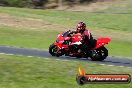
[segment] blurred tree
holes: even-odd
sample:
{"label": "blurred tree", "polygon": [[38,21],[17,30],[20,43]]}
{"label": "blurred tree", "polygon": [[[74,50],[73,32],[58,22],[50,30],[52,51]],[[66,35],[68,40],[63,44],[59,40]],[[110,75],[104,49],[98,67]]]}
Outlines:
{"label": "blurred tree", "polygon": [[67,1],[69,6],[72,7],[73,7],[74,3],[76,0],[64,0]]}
{"label": "blurred tree", "polygon": [[59,6],[60,8],[64,5],[69,5],[70,7],[75,6],[73,5],[79,3],[77,4],[81,3],[80,4],[88,3],[92,1],[105,1],[103,0],[0,0],[0,5],[4,6],[8,6],[21,7],[26,7],[24,6],[29,7],[34,7],[32,6],[38,7],[46,7],[47,9],[47,5],[49,5],[50,3],[51,7],[55,7]]}
{"label": "blurred tree", "polygon": [[62,0],[58,0],[58,4],[61,9],[63,5],[62,3]]}
{"label": "blurred tree", "polygon": [[93,1],[97,1],[95,0],[81,0],[78,2],[83,3],[88,3]]}
{"label": "blurred tree", "polygon": [[0,5],[6,5],[7,4],[6,0],[0,0]]}
{"label": "blurred tree", "polygon": [[33,4],[37,7],[38,6],[42,7],[43,6],[49,1],[47,0],[32,0]]}
{"label": "blurred tree", "polygon": [[31,4],[31,0],[0,0],[0,5],[5,6],[9,6],[22,7],[29,5],[30,2]]}

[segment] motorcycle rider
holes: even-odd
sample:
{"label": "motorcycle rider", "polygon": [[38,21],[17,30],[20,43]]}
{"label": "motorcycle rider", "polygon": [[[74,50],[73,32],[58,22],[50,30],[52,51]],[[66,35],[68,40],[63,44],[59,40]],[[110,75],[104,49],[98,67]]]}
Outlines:
{"label": "motorcycle rider", "polygon": [[69,34],[73,34],[80,33],[82,35],[83,39],[83,41],[82,41],[84,48],[83,46],[83,50],[89,49],[94,47],[96,42],[94,38],[93,40],[92,34],[89,32],[90,31],[86,29],[86,24],[84,22],[80,22],[77,24],[76,31],[73,31],[69,30]]}

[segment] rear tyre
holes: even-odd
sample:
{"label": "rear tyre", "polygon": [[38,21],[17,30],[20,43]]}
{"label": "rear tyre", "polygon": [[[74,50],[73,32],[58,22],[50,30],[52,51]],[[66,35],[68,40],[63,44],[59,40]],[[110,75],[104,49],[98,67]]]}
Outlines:
{"label": "rear tyre", "polygon": [[106,58],[108,55],[108,50],[103,46],[99,48],[93,51],[92,50],[92,54],[90,58],[94,61],[103,61],[105,58],[106,60]]}

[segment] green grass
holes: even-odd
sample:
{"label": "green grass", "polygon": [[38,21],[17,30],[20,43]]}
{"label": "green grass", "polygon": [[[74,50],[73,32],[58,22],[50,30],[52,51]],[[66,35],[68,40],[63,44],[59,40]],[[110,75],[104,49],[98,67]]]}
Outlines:
{"label": "green grass", "polygon": [[109,52],[109,54],[115,56],[119,56],[132,57],[132,51],[131,53],[132,47],[132,42],[128,42],[115,40],[111,40],[113,41],[111,42],[107,45],[105,46],[108,48]]}
{"label": "green grass", "polygon": [[[116,32],[118,31],[120,35],[120,32],[124,32],[124,34],[131,33],[132,31],[132,25],[131,27],[132,21],[132,15],[130,14],[100,14],[84,12],[72,12],[60,11],[44,10],[21,8],[4,7],[0,7],[0,13],[5,13],[10,15],[14,17],[12,18],[20,19],[24,18],[25,19],[29,18],[33,19],[42,20],[42,22],[47,22],[49,23],[58,25],[60,27],[72,28],[76,26],[75,24],[81,20],[86,22],[86,23],[92,30],[97,29],[112,30]],[[21,47],[31,48],[48,49],[49,45],[53,43],[54,42],[56,38],[58,33],[60,33],[60,31],[58,31],[56,27],[49,29],[48,28],[46,29],[47,31],[42,30],[39,28],[34,29],[36,30],[26,27],[27,28],[21,27],[9,26],[5,26],[1,24],[0,27],[0,45],[5,45]],[[131,48],[132,50],[132,42],[127,39],[122,40],[122,37],[127,37],[122,35],[120,39],[116,38],[117,35],[112,35],[116,37],[107,45],[110,55],[119,56],[132,57]],[[128,35],[127,38],[129,38]],[[131,40],[131,35],[130,38]]]}
{"label": "green grass", "polygon": [[[50,46],[49,45],[53,43],[56,38],[55,36],[57,36],[58,32],[56,31],[35,31],[25,30],[27,29],[23,30],[18,28],[16,29],[11,27],[3,26],[1,27],[0,28],[0,32],[1,30],[0,35],[0,41],[1,39],[0,45],[7,45],[20,47],[33,48],[46,49]],[[18,29],[20,30],[17,30]]]}
{"label": "green grass", "polygon": [[[56,60],[53,58],[48,59],[44,58],[38,58],[36,57],[30,58],[22,56],[12,56],[0,55],[0,88],[82,88],[80,87],[87,88],[132,88],[132,84],[90,84],[82,86],[80,86],[76,83],[75,79],[76,75],[78,72],[78,68],[81,64],[86,70],[88,74],[128,74],[132,75],[132,73],[131,68],[123,67],[118,67],[116,66],[112,67],[108,66],[104,66],[97,64],[89,62],[76,60],[64,61]],[[75,25],[78,21],[82,20],[86,22],[90,28],[94,29],[98,28],[96,29],[112,30],[116,32],[124,32],[125,34],[132,31],[132,25],[131,27],[132,21],[132,15],[130,14],[97,14],[85,12],[70,12],[60,11],[44,10],[21,8],[0,7],[0,13],[5,13],[12,16],[17,19],[22,18],[26,19],[28,18],[40,20],[40,18],[43,22],[47,22],[52,24],[56,24],[60,27],[64,27],[69,28],[75,27]],[[1,24],[0,27],[0,45],[4,45],[21,47],[32,48],[46,49],[47,50],[50,44],[56,39],[57,35],[60,31],[59,32],[55,26],[54,29],[56,30],[46,28],[46,31],[39,28],[31,29],[33,28],[24,27],[6,26]],[[132,57],[131,48],[132,50],[132,42],[127,39],[125,40],[119,39],[115,37],[116,38],[113,38],[111,42],[107,45],[106,46],[109,50],[110,55],[118,56],[131,57]],[[112,36],[118,36],[116,35],[112,34],[114,35]],[[4,19],[6,18],[1,18]],[[127,36],[122,36],[125,37]]]}
{"label": "green grass", "polygon": [[[60,32],[54,31],[32,31],[24,29],[23,30],[18,28],[14,29],[16,28],[9,27],[7,26],[4,26],[0,27],[0,41],[1,39],[0,45],[6,45],[21,47],[30,48],[34,48],[43,49],[47,50],[50,44],[52,44],[55,40],[57,36],[57,34]],[[131,44],[132,44],[131,42],[123,41],[112,40],[112,42],[111,42],[107,45],[105,46],[107,47],[109,51],[109,55],[118,56],[132,57],[132,53],[131,51],[132,47]]]}
{"label": "green grass", "polygon": [[[118,88],[131,88],[132,86],[132,84],[91,84],[86,85],[82,86],[79,86],[76,82],[75,78],[77,73],[78,73],[78,68],[80,65],[86,69],[87,74],[128,74],[132,75],[132,73],[131,68],[123,67],[119,67],[113,66],[115,67],[103,66],[98,64],[87,62],[75,60],[67,61],[67,62],[55,60],[54,58],[47,59],[43,58],[39,58],[35,57],[31,58],[20,56],[12,56],[0,55],[0,88],[63,88],[81,88],[79,87],[88,88],[113,88],[111,87]],[[77,62],[74,62],[75,61]]]}
{"label": "green grass", "polygon": [[88,26],[94,28],[98,28],[117,30],[131,31],[132,29],[131,22],[132,24],[132,15],[130,14],[99,14],[84,12],[72,12],[60,11],[44,10],[40,10],[28,9],[16,8],[0,7],[0,12],[5,13],[7,13],[15,16],[22,17],[30,18],[41,19],[48,22],[59,24],[66,26],[74,27],[76,26],[75,24],[80,21],[85,21]]}

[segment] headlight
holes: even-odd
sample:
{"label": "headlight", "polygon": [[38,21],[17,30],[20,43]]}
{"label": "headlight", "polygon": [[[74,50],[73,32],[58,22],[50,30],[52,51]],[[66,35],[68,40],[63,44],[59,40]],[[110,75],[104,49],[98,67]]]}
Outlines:
{"label": "headlight", "polygon": [[57,43],[59,43],[59,40],[56,40]]}

